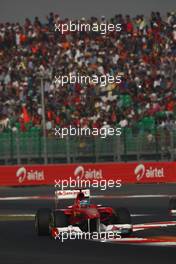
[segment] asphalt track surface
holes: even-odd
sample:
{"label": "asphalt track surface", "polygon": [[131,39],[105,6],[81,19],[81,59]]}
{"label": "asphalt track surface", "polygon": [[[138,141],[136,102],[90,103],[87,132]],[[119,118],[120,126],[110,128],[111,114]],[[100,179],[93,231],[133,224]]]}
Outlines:
{"label": "asphalt track surface", "polygon": [[[168,264],[175,263],[176,255],[176,246],[159,246],[106,243],[102,243],[93,241],[81,240],[67,241],[63,243],[51,239],[47,237],[37,237],[34,230],[34,223],[31,219],[30,221],[23,220],[21,221],[0,221],[0,264],[12,263],[17,264],[40,263],[44,264],[55,263],[119,263],[129,264],[162,263]],[[128,207],[133,217],[133,223],[148,223],[152,222],[176,220],[168,214],[168,210],[169,198],[176,195],[176,185],[158,184],[160,185],[132,185],[124,186],[117,190],[112,189],[107,191],[92,191],[92,194],[98,197],[92,199],[93,202],[115,207]],[[41,207],[53,207],[53,197],[54,187],[27,187],[23,188],[0,188],[0,215],[7,214],[34,214],[37,209]],[[176,227],[169,227],[135,232],[137,237],[166,236],[176,238]],[[41,197],[39,200],[37,196]]]}

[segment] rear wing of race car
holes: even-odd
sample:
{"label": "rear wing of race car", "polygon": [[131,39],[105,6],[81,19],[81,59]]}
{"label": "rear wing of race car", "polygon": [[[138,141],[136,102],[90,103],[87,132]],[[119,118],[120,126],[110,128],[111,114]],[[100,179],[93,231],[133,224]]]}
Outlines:
{"label": "rear wing of race car", "polygon": [[76,199],[77,196],[80,192],[84,194],[85,198],[90,198],[90,190],[88,189],[85,189],[81,190],[56,190],[55,193],[55,203],[56,209],[59,201],[59,200],[72,199]]}

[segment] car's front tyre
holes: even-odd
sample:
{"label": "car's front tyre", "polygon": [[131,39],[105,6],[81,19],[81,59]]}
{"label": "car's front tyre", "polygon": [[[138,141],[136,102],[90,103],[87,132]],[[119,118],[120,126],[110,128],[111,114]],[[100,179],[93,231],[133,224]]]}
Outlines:
{"label": "car's front tyre", "polygon": [[37,235],[42,236],[48,236],[50,233],[49,227],[51,216],[51,210],[47,208],[42,208],[38,210],[35,216],[35,228]]}

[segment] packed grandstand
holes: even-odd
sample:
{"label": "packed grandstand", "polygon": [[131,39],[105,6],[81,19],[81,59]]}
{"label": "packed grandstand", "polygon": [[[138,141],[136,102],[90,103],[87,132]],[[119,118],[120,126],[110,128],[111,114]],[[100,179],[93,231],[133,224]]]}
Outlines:
{"label": "packed grandstand", "polygon": [[[176,13],[171,12],[162,17],[159,12],[152,12],[149,18],[139,15],[133,18],[128,15],[124,16],[120,14],[116,15],[110,19],[92,17],[88,19],[82,18],[74,22],[93,24],[106,22],[122,25],[122,31],[109,32],[105,35],[95,32],[72,32],[68,31],[62,34],[54,30],[55,24],[68,23],[68,19],[62,19],[59,15],[51,13],[43,23],[37,16],[33,22],[27,18],[23,25],[16,23],[8,23],[0,24],[0,132],[10,131],[28,131],[32,129],[40,129],[42,125],[42,110],[40,90],[40,82],[37,74],[42,72],[44,79],[44,87],[46,118],[46,128],[48,132],[56,127],[66,127],[70,125],[78,127],[100,128],[104,126],[118,127],[117,126],[133,128],[136,132],[147,129],[151,130],[155,127],[176,128]],[[70,73],[84,75],[122,75],[122,83],[110,83],[103,87],[93,83],[82,84],[78,83],[61,85],[52,81],[56,75],[67,75]]]}

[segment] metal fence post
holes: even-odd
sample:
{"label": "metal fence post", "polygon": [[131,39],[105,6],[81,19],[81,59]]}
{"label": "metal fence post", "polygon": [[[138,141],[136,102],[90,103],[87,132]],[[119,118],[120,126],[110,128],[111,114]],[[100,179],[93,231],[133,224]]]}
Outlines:
{"label": "metal fence post", "polygon": [[16,142],[17,156],[17,164],[20,164],[21,163],[20,154],[20,143],[19,130],[16,134]]}
{"label": "metal fence post", "polygon": [[155,142],[156,156],[156,161],[158,161],[158,145],[159,147],[158,142],[158,132],[156,124],[155,126]]}
{"label": "metal fence post", "polygon": [[46,124],[45,111],[45,107],[44,92],[43,77],[41,77],[41,86],[40,84],[41,95],[42,111],[42,121],[43,125],[42,123],[43,131],[43,139],[44,155],[44,163],[46,164],[48,163],[47,154],[47,146],[46,131]]}
{"label": "metal fence post", "polygon": [[68,134],[66,137],[66,151],[67,159],[67,163],[71,163],[70,152],[70,142]]}
{"label": "metal fence post", "polygon": [[171,153],[170,152],[171,155],[171,161],[174,161],[174,131],[172,131],[170,132],[171,144],[171,149],[170,147]]}
{"label": "metal fence post", "polygon": [[126,127],[124,127],[124,138],[123,136],[124,142],[123,141],[124,144],[124,160],[127,161],[127,148],[126,135]]}

